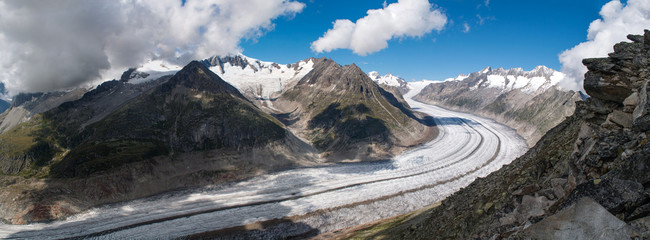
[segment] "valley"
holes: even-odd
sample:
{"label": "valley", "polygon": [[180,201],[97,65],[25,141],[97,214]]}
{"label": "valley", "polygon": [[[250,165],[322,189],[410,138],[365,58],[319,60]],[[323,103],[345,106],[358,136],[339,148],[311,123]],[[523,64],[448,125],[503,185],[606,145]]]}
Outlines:
{"label": "valley", "polygon": [[0,239],[400,239],[650,239],[650,0],[508,1],[442,1],[438,0],[326,1],[287,0],[45,1],[2,0],[0,4]]}
{"label": "valley", "polygon": [[417,87],[404,96],[408,103],[414,110],[433,116],[433,121],[440,131],[437,138],[388,160],[356,163],[342,163],[316,167],[305,167],[286,170],[251,178],[240,182],[164,194],[148,198],[91,209],[65,220],[25,225],[0,225],[0,238],[50,238],[91,237],[116,239],[123,238],[174,238],[187,236],[281,238],[296,236],[310,236],[409,212],[440,201],[478,178],[483,177],[509,163],[527,150],[526,142],[511,129],[491,120],[469,114],[456,112],[418,102],[411,98],[422,89]]}

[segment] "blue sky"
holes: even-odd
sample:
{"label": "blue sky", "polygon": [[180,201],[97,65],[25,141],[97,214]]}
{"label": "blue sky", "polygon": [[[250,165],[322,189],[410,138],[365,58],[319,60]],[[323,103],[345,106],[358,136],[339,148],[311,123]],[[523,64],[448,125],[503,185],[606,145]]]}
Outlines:
{"label": "blue sky", "polygon": [[[578,1],[554,0],[491,0],[486,7],[485,1],[455,0],[429,0],[434,4],[447,16],[448,22],[440,32],[435,30],[421,37],[391,39],[388,48],[365,56],[360,56],[347,49],[340,49],[324,53],[316,53],[310,49],[310,44],[325,33],[336,19],[349,19],[353,22],[365,16],[368,9],[382,8],[384,1],[316,0],[303,2],[307,6],[293,17],[283,16],[274,21],[274,29],[254,40],[243,40],[240,45],[245,55],[267,61],[273,61],[281,63],[292,63],[310,57],[329,57],[342,64],[356,63],[366,72],[376,70],[383,74],[390,72],[409,80],[419,80],[423,79],[440,80],[463,73],[471,73],[487,66],[508,68],[521,67],[528,71],[538,65],[544,65],[559,70],[561,66],[558,57],[561,52],[587,40],[587,30],[591,22],[599,18],[599,11],[607,0],[582,0]],[[464,23],[470,27],[469,31],[465,32]],[[388,5],[397,1],[387,1]]]}

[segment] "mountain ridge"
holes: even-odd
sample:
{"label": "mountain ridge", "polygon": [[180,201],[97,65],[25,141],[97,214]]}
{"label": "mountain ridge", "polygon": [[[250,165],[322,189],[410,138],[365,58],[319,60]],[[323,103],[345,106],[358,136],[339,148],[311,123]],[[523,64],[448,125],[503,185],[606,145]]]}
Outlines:
{"label": "mountain ridge", "polygon": [[506,69],[500,68],[494,69],[487,67],[480,71],[439,82],[430,84],[414,97],[416,100],[431,104],[436,104],[450,109],[473,113],[490,118],[516,129],[518,133],[527,140],[529,146],[533,146],[545,133],[560,122],[567,116],[571,115],[575,106],[574,102],[583,99],[581,93],[570,91],[566,91],[558,87],[558,83],[564,77],[561,73],[544,66],[539,66],[528,72],[520,68]]}
{"label": "mountain ridge", "polygon": [[[278,79],[284,83],[279,91],[268,91],[273,97],[243,92],[215,73],[202,61],[194,61],[181,68],[156,62],[151,65],[127,70],[119,80],[106,81],[91,90],[81,89],[77,92],[57,95],[50,93],[19,96],[9,114],[0,115],[4,125],[8,116],[19,116],[0,136],[0,185],[3,190],[0,196],[0,220],[17,224],[60,219],[94,206],[143,197],[171,190],[229,182],[284,168],[322,164],[326,160],[335,162],[385,159],[407,148],[432,137],[433,127],[420,122],[399,94],[383,90],[355,65],[341,66],[331,60],[311,58],[290,66],[289,78]],[[247,58],[229,59],[244,65],[243,70],[258,74],[249,79],[262,79],[289,67],[258,62],[256,72]],[[300,116],[300,121],[287,122],[283,115],[291,115],[296,105],[311,109]],[[242,70],[241,66],[222,61],[225,71]],[[288,100],[285,95],[290,93],[315,95]],[[314,103],[325,104],[316,111],[309,105]],[[406,146],[398,145],[403,138],[412,145]],[[310,69],[322,65],[322,72]],[[22,115],[15,112],[24,108]]]}

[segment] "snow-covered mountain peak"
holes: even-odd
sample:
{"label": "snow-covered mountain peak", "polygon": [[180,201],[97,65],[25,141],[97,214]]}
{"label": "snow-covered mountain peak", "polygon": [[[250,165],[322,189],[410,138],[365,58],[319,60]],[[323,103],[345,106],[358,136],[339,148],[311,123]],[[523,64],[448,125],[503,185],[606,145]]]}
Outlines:
{"label": "snow-covered mountain peak", "polygon": [[462,81],[469,77],[469,75],[461,74],[456,77],[454,78],[448,78],[444,80],[443,81],[443,82],[452,81]]}
{"label": "snow-covered mountain peak", "polygon": [[368,73],[368,75],[371,79],[375,80],[376,79],[380,79],[382,76],[376,71],[372,71]]}
{"label": "snow-covered mountain peak", "polygon": [[314,59],[308,59],[300,61],[294,64],[281,64],[263,61],[242,55],[237,55],[224,57],[218,56],[214,56],[201,62],[209,67],[210,70],[216,73],[220,76],[227,82],[239,89],[242,93],[255,98],[261,101],[265,101],[282,92],[288,86],[294,84],[312,70],[314,65]]}
{"label": "snow-covered mountain peak", "polygon": [[468,81],[473,83],[471,89],[486,88],[495,88],[500,89],[505,92],[515,90],[520,90],[525,93],[532,94],[541,89],[545,90],[551,87],[556,87],[560,80],[564,79],[564,74],[561,73],[545,66],[540,65],[530,71],[526,71],[521,68],[506,69],[502,68],[492,69],[491,67],[487,67],[480,71],[472,73],[468,75],[459,75],[458,77],[446,79],[445,81]]}
{"label": "snow-covered mountain peak", "polygon": [[127,81],[133,84],[138,84],[148,82],[159,78],[168,75],[172,75],[181,70],[183,66],[173,64],[166,62],[162,60],[150,60],[136,68],[132,68],[125,72],[121,77],[121,81]]}
{"label": "snow-covered mountain peak", "polygon": [[[218,75],[224,80],[235,87],[245,95],[253,100],[266,101],[279,94],[288,86],[294,84],[313,69],[315,61],[313,58],[300,61],[294,64],[281,64],[263,61],[240,54],[236,55],[220,56],[215,56],[199,61],[212,71]],[[122,77],[122,81],[128,81],[129,83],[138,84],[157,79],[163,76],[174,74],[183,68],[183,66],[178,66],[158,60],[153,61],[149,61],[137,68],[133,68],[124,73]]]}
{"label": "snow-covered mountain peak", "polygon": [[368,76],[374,81],[379,84],[382,84],[390,86],[399,87],[403,87],[407,85],[407,82],[403,79],[397,76],[395,76],[390,73],[387,74],[383,76],[377,72],[376,71],[372,71],[368,73]]}

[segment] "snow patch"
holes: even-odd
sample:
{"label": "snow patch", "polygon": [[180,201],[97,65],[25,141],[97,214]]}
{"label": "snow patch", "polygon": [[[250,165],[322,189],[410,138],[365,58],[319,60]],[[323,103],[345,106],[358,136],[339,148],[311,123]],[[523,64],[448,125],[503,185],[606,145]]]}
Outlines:
{"label": "snow patch", "polygon": [[467,76],[461,75],[459,77],[445,80],[450,81],[464,80],[470,77],[477,83],[469,89],[471,90],[476,90],[482,87],[491,88],[497,88],[506,91],[519,90],[527,94],[533,94],[541,90],[546,90],[557,85],[565,76],[563,74],[545,66],[540,65],[529,71],[525,71],[521,68],[515,68],[507,70],[503,69],[504,68],[494,69],[488,67],[478,72],[473,73]]}
{"label": "snow patch", "polygon": [[487,78],[488,88],[496,88],[505,89],[506,83],[506,78],[502,76],[498,75],[488,75]]}
{"label": "snow patch", "polygon": [[155,80],[161,77],[174,74],[182,69],[184,67],[176,65],[167,63],[161,60],[151,60],[138,67],[132,75],[133,77],[127,82],[134,84],[138,84],[145,83],[150,81]]}
{"label": "snow patch", "polygon": [[314,62],[311,59],[299,62],[297,66],[282,64],[278,64],[270,62],[265,62],[252,58],[246,57],[248,64],[243,69],[239,66],[235,66],[227,62],[223,64],[223,69],[219,66],[210,67],[210,70],[219,74],[226,81],[238,89],[242,92],[254,95],[259,100],[270,99],[276,94],[280,93],[289,83],[300,79],[313,69]]}
{"label": "snow patch", "polygon": [[376,71],[372,71],[368,73],[368,76],[374,81],[379,84],[382,84],[390,86],[399,87],[406,85],[406,81],[403,79],[397,76],[395,76],[390,73],[387,74],[383,76],[377,72]]}

